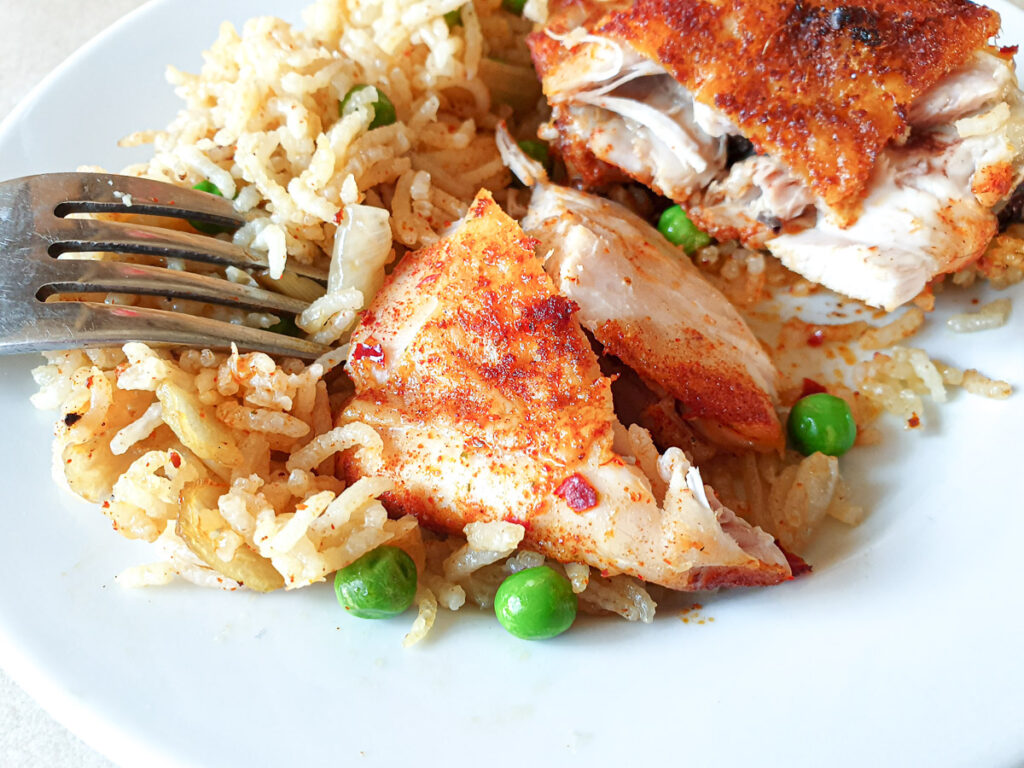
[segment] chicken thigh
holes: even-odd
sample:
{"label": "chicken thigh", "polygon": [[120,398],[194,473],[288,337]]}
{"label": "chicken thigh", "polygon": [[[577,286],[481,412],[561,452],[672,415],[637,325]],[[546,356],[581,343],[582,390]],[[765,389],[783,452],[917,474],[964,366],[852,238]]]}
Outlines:
{"label": "chicken thigh", "polygon": [[773,584],[791,578],[790,566],[770,536],[743,521],[719,503],[680,449],[669,449],[660,458],[642,429],[624,430],[613,414],[609,379],[602,376],[595,355],[577,322],[577,305],[559,294],[535,255],[535,243],[482,191],[457,229],[438,243],[402,258],[353,334],[348,368],[357,392],[340,417],[342,424],[357,421],[370,425],[382,437],[382,452],[349,452],[340,457],[339,470],[347,479],[378,474],[393,479],[396,489],[381,498],[393,514],[413,513],[428,527],[457,534],[470,522],[502,520],[521,524],[526,531],[522,546],[561,561],[584,563],[609,575],[627,574],[671,588],[687,590],[724,586]]}

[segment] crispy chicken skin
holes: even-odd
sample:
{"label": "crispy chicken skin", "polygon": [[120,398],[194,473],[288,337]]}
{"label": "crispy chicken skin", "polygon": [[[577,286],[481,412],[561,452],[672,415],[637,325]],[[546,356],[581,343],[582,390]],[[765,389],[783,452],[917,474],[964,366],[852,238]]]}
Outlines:
{"label": "crispy chicken skin", "polygon": [[722,507],[678,448],[659,457],[642,429],[623,430],[612,412],[610,385],[575,318],[576,305],[558,294],[534,253],[535,243],[482,191],[457,230],[444,240],[403,258],[373,302],[353,336],[348,368],[357,392],[340,417],[340,423],[359,421],[373,426],[383,440],[382,452],[349,452],[339,459],[339,473],[351,480],[363,475],[385,475],[397,484],[382,500],[393,514],[413,513],[427,527],[458,534],[469,522],[506,520],[525,526],[523,546],[564,562],[582,562],[611,574],[625,573],[678,590],[777,583],[792,576],[785,558],[771,538]]}
{"label": "crispy chicken skin", "polygon": [[529,211],[521,223],[525,232],[539,241],[538,251],[559,292],[579,305],[579,321],[609,353],[624,362],[655,389],[666,393],[681,404],[687,419],[706,436],[726,447],[769,451],[782,449],[784,438],[774,405],[778,375],[769,357],[732,304],[652,226],[622,206],[601,197],[550,183],[542,166],[524,155],[502,125],[496,138],[506,164],[532,189]]}
{"label": "crispy chicken skin", "polygon": [[[574,1],[553,7],[547,30],[559,35],[584,23],[593,34],[625,42],[642,55],[661,64],[701,102],[727,117],[758,151],[776,157],[847,221],[855,217],[882,147],[906,134],[911,103],[965,62],[999,30],[999,14],[964,0],[868,0],[855,4],[814,0],[638,0],[630,6],[601,5],[601,15]],[[551,35],[537,31],[529,39],[536,66],[546,85],[558,79],[558,68],[577,66]]]}
{"label": "crispy chicken skin", "polygon": [[963,0],[875,0],[846,6],[835,2],[736,0],[641,0],[605,4],[582,0],[556,0],[547,24],[528,39],[553,115],[539,135],[555,142],[575,179],[594,189],[628,176],[683,205],[697,225],[720,240],[737,239],[750,248],[767,248],[791,269],[838,292],[890,310],[914,298],[935,276],[955,271],[979,258],[998,229],[997,214],[1024,177],[1024,96],[1017,84],[1011,50],[996,50],[986,43],[999,29],[998,14]]}

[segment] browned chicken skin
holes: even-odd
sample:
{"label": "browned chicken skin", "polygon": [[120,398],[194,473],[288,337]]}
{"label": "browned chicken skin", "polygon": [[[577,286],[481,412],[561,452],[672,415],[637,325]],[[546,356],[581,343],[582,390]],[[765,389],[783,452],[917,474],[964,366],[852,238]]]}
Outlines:
{"label": "browned chicken skin", "polygon": [[521,223],[524,230],[539,241],[538,251],[559,292],[579,305],[578,319],[608,353],[623,361],[647,382],[678,401],[688,420],[715,443],[730,447],[765,451],[782,450],[783,432],[775,410],[777,373],[770,359],[735,308],[680,251],[644,220],[613,201],[548,182],[543,167],[525,156],[502,125],[498,131],[498,146],[508,166],[533,189],[528,212]]}
{"label": "browned chicken skin", "polygon": [[[553,114],[543,137],[555,140],[571,169],[587,186],[599,186],[627,175],[682,204],[700,226],[722,240],[737,238],[750,247],[770,249],[791,269],[838,291],[890,310],[916,296],[935,275],[955,271],[979,257],[997,230],[996,213],[1022,178],[1024,99],[1017,85],[1010,54],[988,47],[999,28],[999,14],[964,0],[875,0],[853,4],[804,0],[769,2],[762,0],[639,0],[606,4],[580,0],[554,1],[546,25],[528,38]],[[734,138],[747,142],[744,154],[736,155]]]}
{"label": "browned chicken skin", "polygon": [[[1000,29],[998,13],[962,0],[877,0],[857,4],[800,0],[726,0],[638,0],[630,6],[601,5],[607,12],[586,24],[593,33],[628,42],[637,52],[660,63],[700,101],[727,116],[758,151],[776,156],[832,207],[854,213],[867,188],[879,152],[886,144],[903,136],[908,128],[906,117],[911,104],[946,75],[962,65]],[[550,68],[569,64],[549,35],[535,32],[529,42],[542,78]],[[583,4],[569,3],[553,14],[548,29],[566,32],[578,25]]]}
{"label": "browned chicken skin", "polygon": [[624,573],[677,589],[777,583],[790,577],[790,567],[770,536],[752,527],[721,506],[679,449],[669,449],[660,459],[643,430],[624,431],[612,412],[610,385],[575,318],[576,305],[558,294],[534,253],[535,245],[485,192],[480,194],[457,231],[435,245],[404,257],[377,296],[353,336],[348,366],[357,394],[341,414],[341,423],[364,422],[381,435],[384,451],[345,454],[338,469],[347,478],[381,474],[395,481],[396,489],[381,498],[392,513],[413,513],[428,527],[457,534],[470,522],[503,520],[524,525],[523,546],[564,562],[582,562],[611,575]]}

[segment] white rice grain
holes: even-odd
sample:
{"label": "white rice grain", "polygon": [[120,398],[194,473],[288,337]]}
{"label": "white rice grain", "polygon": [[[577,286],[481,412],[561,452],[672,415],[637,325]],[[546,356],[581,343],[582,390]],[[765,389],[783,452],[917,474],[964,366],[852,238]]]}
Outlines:
{"label": "white rice grain", "polygon": [[588,565],[577,563],[567,563],[563,565],[565,573],[571,584],[574,593],[579,594],[585,591],[589,583],[590,577],[590,569]]}
{"label": "white rice grain", "polygon": [[491,550],[511,552],[516,549],[524,538],[526,530],[523,525],[504,521],[491,521],[489,522],[475,522],[467,524],[463,530],[470,548],[479,551]]}
{"label": "white rice grain", "polygon": [[1010,299],[1005,298],[994,301],[981,307],[976,313],[962,313],[951,316],[947,321],[948,327],[956,333],[967,333],[998,328],[1004,326],[1009,320],[1012,305]]}
{"label": "white rice grain", "polygon": [[216,408],[217,419],[233,429],[275,434],[293,438],[301,438],[310,431],[309,425],[300,419],[288,414],[263,408],[253,408],[241,405],[234,400],[221,402]]}
{"label": "white rice grain", "polygon": [[438,604],[436,598],[430,589],[420,584],[417,589],[414,601],[418,609],[417,616],[409,632],[403,639],[403,647],[409,647],[421,641],[427,634],[433,625],[436,618]]}
{"label": "white rice grain", "polygon": [[121,586],[128,588],[141,588],[153,586],[162,586],[171,583],[177,574],[175,569],[170,563],[164,562],[129,567],[115,577],[115,581]]}
{"label": "white rice grain", "polygon": [[158,401],[150,405],[141,417],[116,433],[110,442],[110,450],[115,455],[123,455],[130,447],[147,438],[163,423],[162,404]]}
{"label": "white rice grain", "polygon": [[326,433],[318,436],[305,446],[292,454],[285,465],[290,472],[296,469],[310,470],[335,453],[355,447],[378,454],[383,451],[383,441],[373,428],[360,422],[354,422],[341,427],[337,427]]}
{"label": "white rice grain", "polygon": [[965,390],[972,394],[992,399],[1006,399],[1012,394],[1013,390],[1011,385],[1007,381],[994,380],[973,369],[970,369],[964,372],[962,385]]}
{"label": "white rice grain", "polygon": [[283,229],[278,224],[268,224],[257,236],[251,244],[255,250],[265,252],[267,260],[270,277],[274,279],[279,279],[284,271],[287,259],[286,235]]}

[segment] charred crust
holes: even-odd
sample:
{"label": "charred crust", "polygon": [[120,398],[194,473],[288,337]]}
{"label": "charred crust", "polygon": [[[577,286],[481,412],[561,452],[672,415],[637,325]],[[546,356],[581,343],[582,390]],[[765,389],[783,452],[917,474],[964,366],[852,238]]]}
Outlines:
{"label": "charred crust", "polygon": [[999,230],[1002,231],[1012,224],[1021,221],[1024,216],[1024,184],[1020,184],[1016,188],[1006,203],[998,213]]}
{"label": "charred crust", "polygon": [[876,29],[861,27],[853,27],[851,30],[851,38],[859,42],[871,47],[877,46],[881,44],[881,37]]}
{"label": "charred crust", "polygon": [[[684,406],[686,420],[700,419],[731,426],[736,431],[764,437],[770,442],[780,433],[781,428],[771,400],[751,379],[744,369],[727,367],[720,361],[712,367],[697,359],[681,364],[665,366],[658,355],[645,353],[646,345],[614,321],[609,321],[600,327],[595,335],[604,346],[606,353],[617,357],[634,370],[642,370]],[[679,344],[691,344],[709,350],[709,359],[716,357],[713,343],[695,329],[687,329],[683,337],[677,340]]]}
{"label": "charred crust", "polygon": [[[844,222],[856,219],[879,153],[890,143],[906,137],[908,109],[915,99],[964,63],[999,31],[999,14],[965,0],[873,0],[855,4],[798,0],[749,0],[741,4],[707,0],[639,0],[591,19],[578,2],[555,3],[548,28],[568,30],[586,20],[591,31],[627,44],[664,66],[702,102],[716,105],[759,150],[775,156],[809,185]],[[571,53],[545,35],[532,37],[531,47],[537,69],[545,79],[561,65],[572,66]],[[593,188],[601,174],[581,157],[579,176]]]}
{"label": "charred crust", "polygon": [[727,158],[726,164],[728,168],[736,163],[746,159],[757,154],[756,150],[752,142],[748,139],[739,135],[729,135],[726,142]]}
{"label": "charred crust", "polygon": [[760,213],[757,218],[759,222],[764,224],[771,230],[773,234],[779,234],[782,230],[783,226],[783,222],[779,217],[764,213]]}

